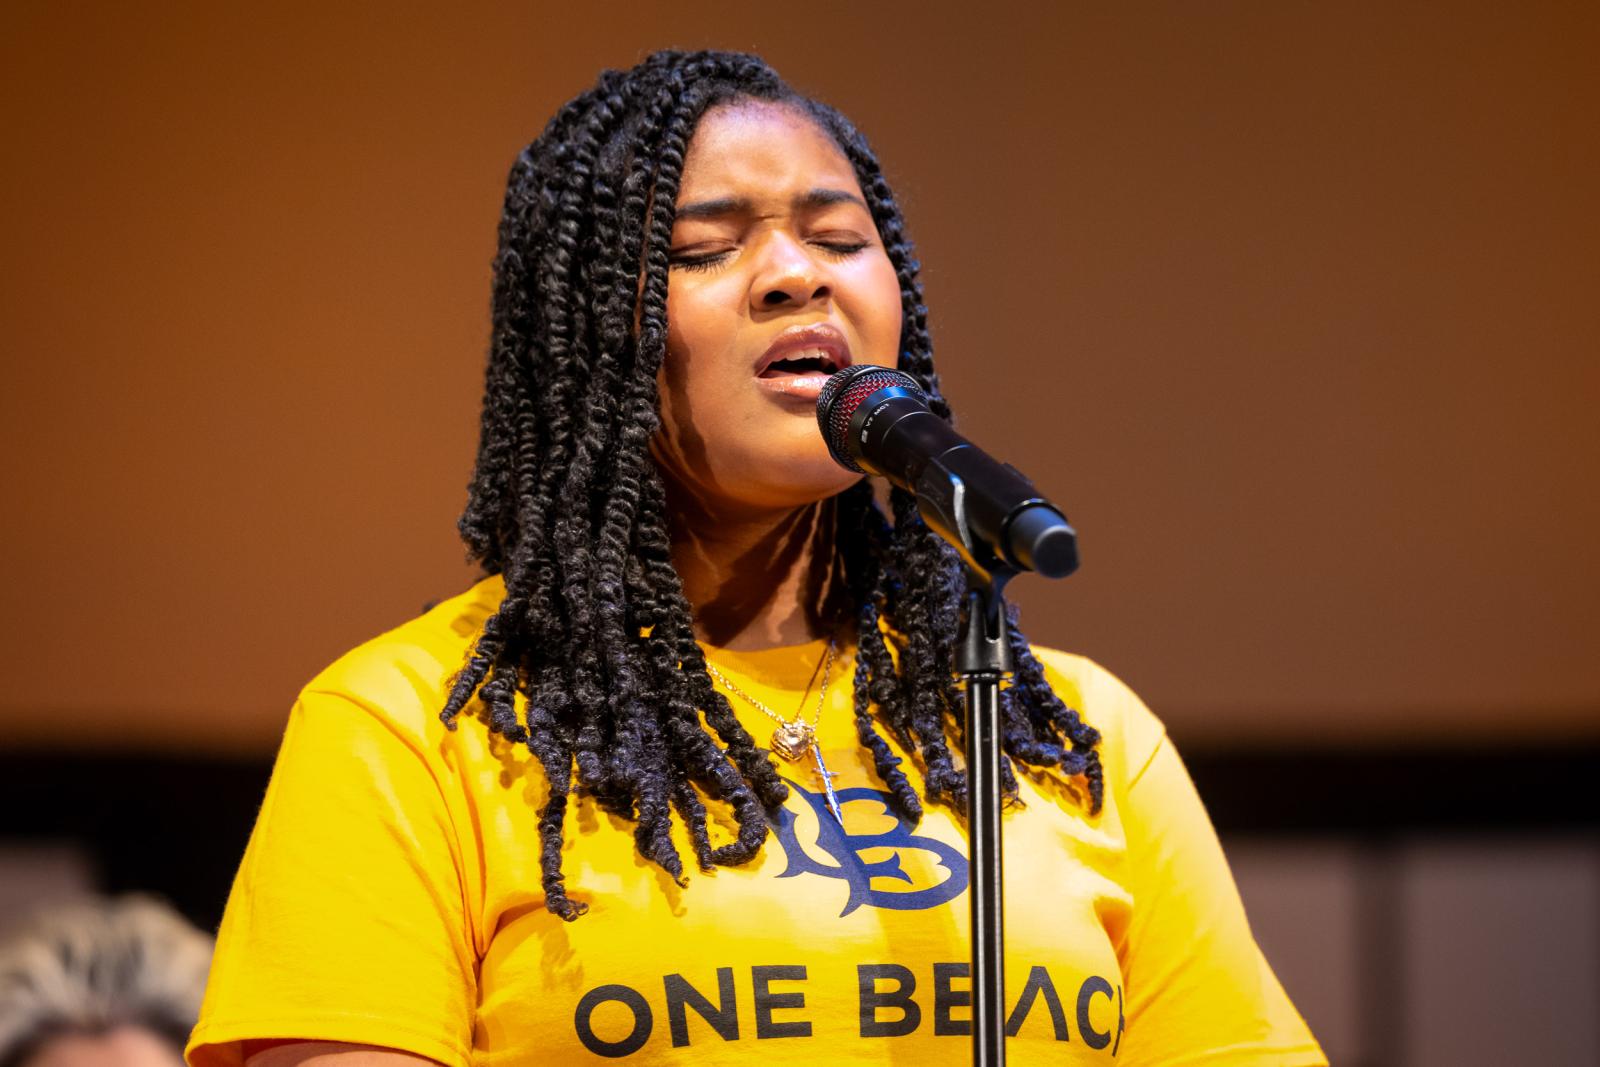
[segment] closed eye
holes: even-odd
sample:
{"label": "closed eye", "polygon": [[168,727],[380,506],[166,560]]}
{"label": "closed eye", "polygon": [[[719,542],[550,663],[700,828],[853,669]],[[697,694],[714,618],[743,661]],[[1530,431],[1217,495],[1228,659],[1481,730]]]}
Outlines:
{"label": "closed eye", "polygon": [[[669,267],[692,271],[702,271],[711,269],[735,253],[733,248],[707,251],[687,252],[669,252]],[[836,240],[814,240],[810,242],[832,257],[842,259],[856,254],[868,247],[868,242],[860,239],[840,239]]]}
{"label": "closed eye", "polygon": [[819,241],[814,243],[831,255],[842,258],[855,254],[867,248],[867,241]]}
{"label": "closed eye", "polygon": [[709,270],[731,254],[731,250],[721,250],[708,252],[686,253],[669,253],[669,268],[679,268],[692,271],[698,271]]}

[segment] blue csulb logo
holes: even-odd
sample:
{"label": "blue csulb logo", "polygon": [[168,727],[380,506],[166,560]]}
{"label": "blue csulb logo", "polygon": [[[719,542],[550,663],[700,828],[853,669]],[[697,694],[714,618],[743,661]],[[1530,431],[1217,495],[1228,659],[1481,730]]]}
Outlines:
{"label": "blue csulb logo", "polygon": [[[849,896],[840,917],[846,916],[864,904],[891,910],[925,910],[945,904],[965,892],[969,879],[968,860],[961,851],[937,839],[913,835],[911,825],[893,808],[889,793],[861,786],[835,790],[841,807],[860,801],[872,802],[896,822],[894,827],[884,832],[853,835],[839,825],[827,807],[825,793],[813,792],[786,777],[789,787],[813,809],[818,833],[816,847],[835,862],[831,866],[813,858],[798,840],[796,814],[785,807],[777,815],[776,831],[789,863],[779,878],[810,874],[843,880],[849,887]],[[901,852],[908,850],[930,853],[949,876],[935,884],[903,891],[872,888],[874,878],[893,878],[914,886],[916,881],[901,865]],[[895,853],[883,859],[865,862],[860,853],[874,849],[893,849]]]}

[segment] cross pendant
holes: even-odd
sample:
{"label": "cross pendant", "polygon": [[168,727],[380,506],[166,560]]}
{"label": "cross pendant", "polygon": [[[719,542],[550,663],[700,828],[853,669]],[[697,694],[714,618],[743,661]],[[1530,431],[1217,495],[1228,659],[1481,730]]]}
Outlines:
{"label": "cross pendant", "polygon": [[837,776],[837,772],[832,772],[827,769],[823,760],[819,744],[813,742],[811,750],[816,763],[818,772],[822,779],[828,806],[842,830],[844,826],[840,806],[831,780]]}

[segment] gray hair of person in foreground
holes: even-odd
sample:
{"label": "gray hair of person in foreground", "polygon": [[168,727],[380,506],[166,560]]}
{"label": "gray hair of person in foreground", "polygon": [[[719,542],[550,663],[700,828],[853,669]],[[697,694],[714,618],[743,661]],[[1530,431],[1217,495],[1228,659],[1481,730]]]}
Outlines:
{"label": "gray hair of person in foreground", "polygon": [[124,1027],[140,1028],[172,1045],[176,1063],[199,1014],[214,942],[159,900],[134,893],[124,897],[83,901],[42,909],[0,944],[0,1067],[22,1067],[59,1037],[101,1036]]}

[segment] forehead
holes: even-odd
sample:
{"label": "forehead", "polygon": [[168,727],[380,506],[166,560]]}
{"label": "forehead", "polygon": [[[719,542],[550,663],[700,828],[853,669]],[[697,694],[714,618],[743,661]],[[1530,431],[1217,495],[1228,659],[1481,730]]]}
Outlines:
{"label": "forehead", "polygon": [[688,146],[679,191],[679,202],[734,195],[755,199],[766,198],[788,200],[793,192],[819,187],[840,188],[860,193],[855,172],[833,139],[810,118],[790,105],[761,101],[741,101],[712,108],[702,117]]}

